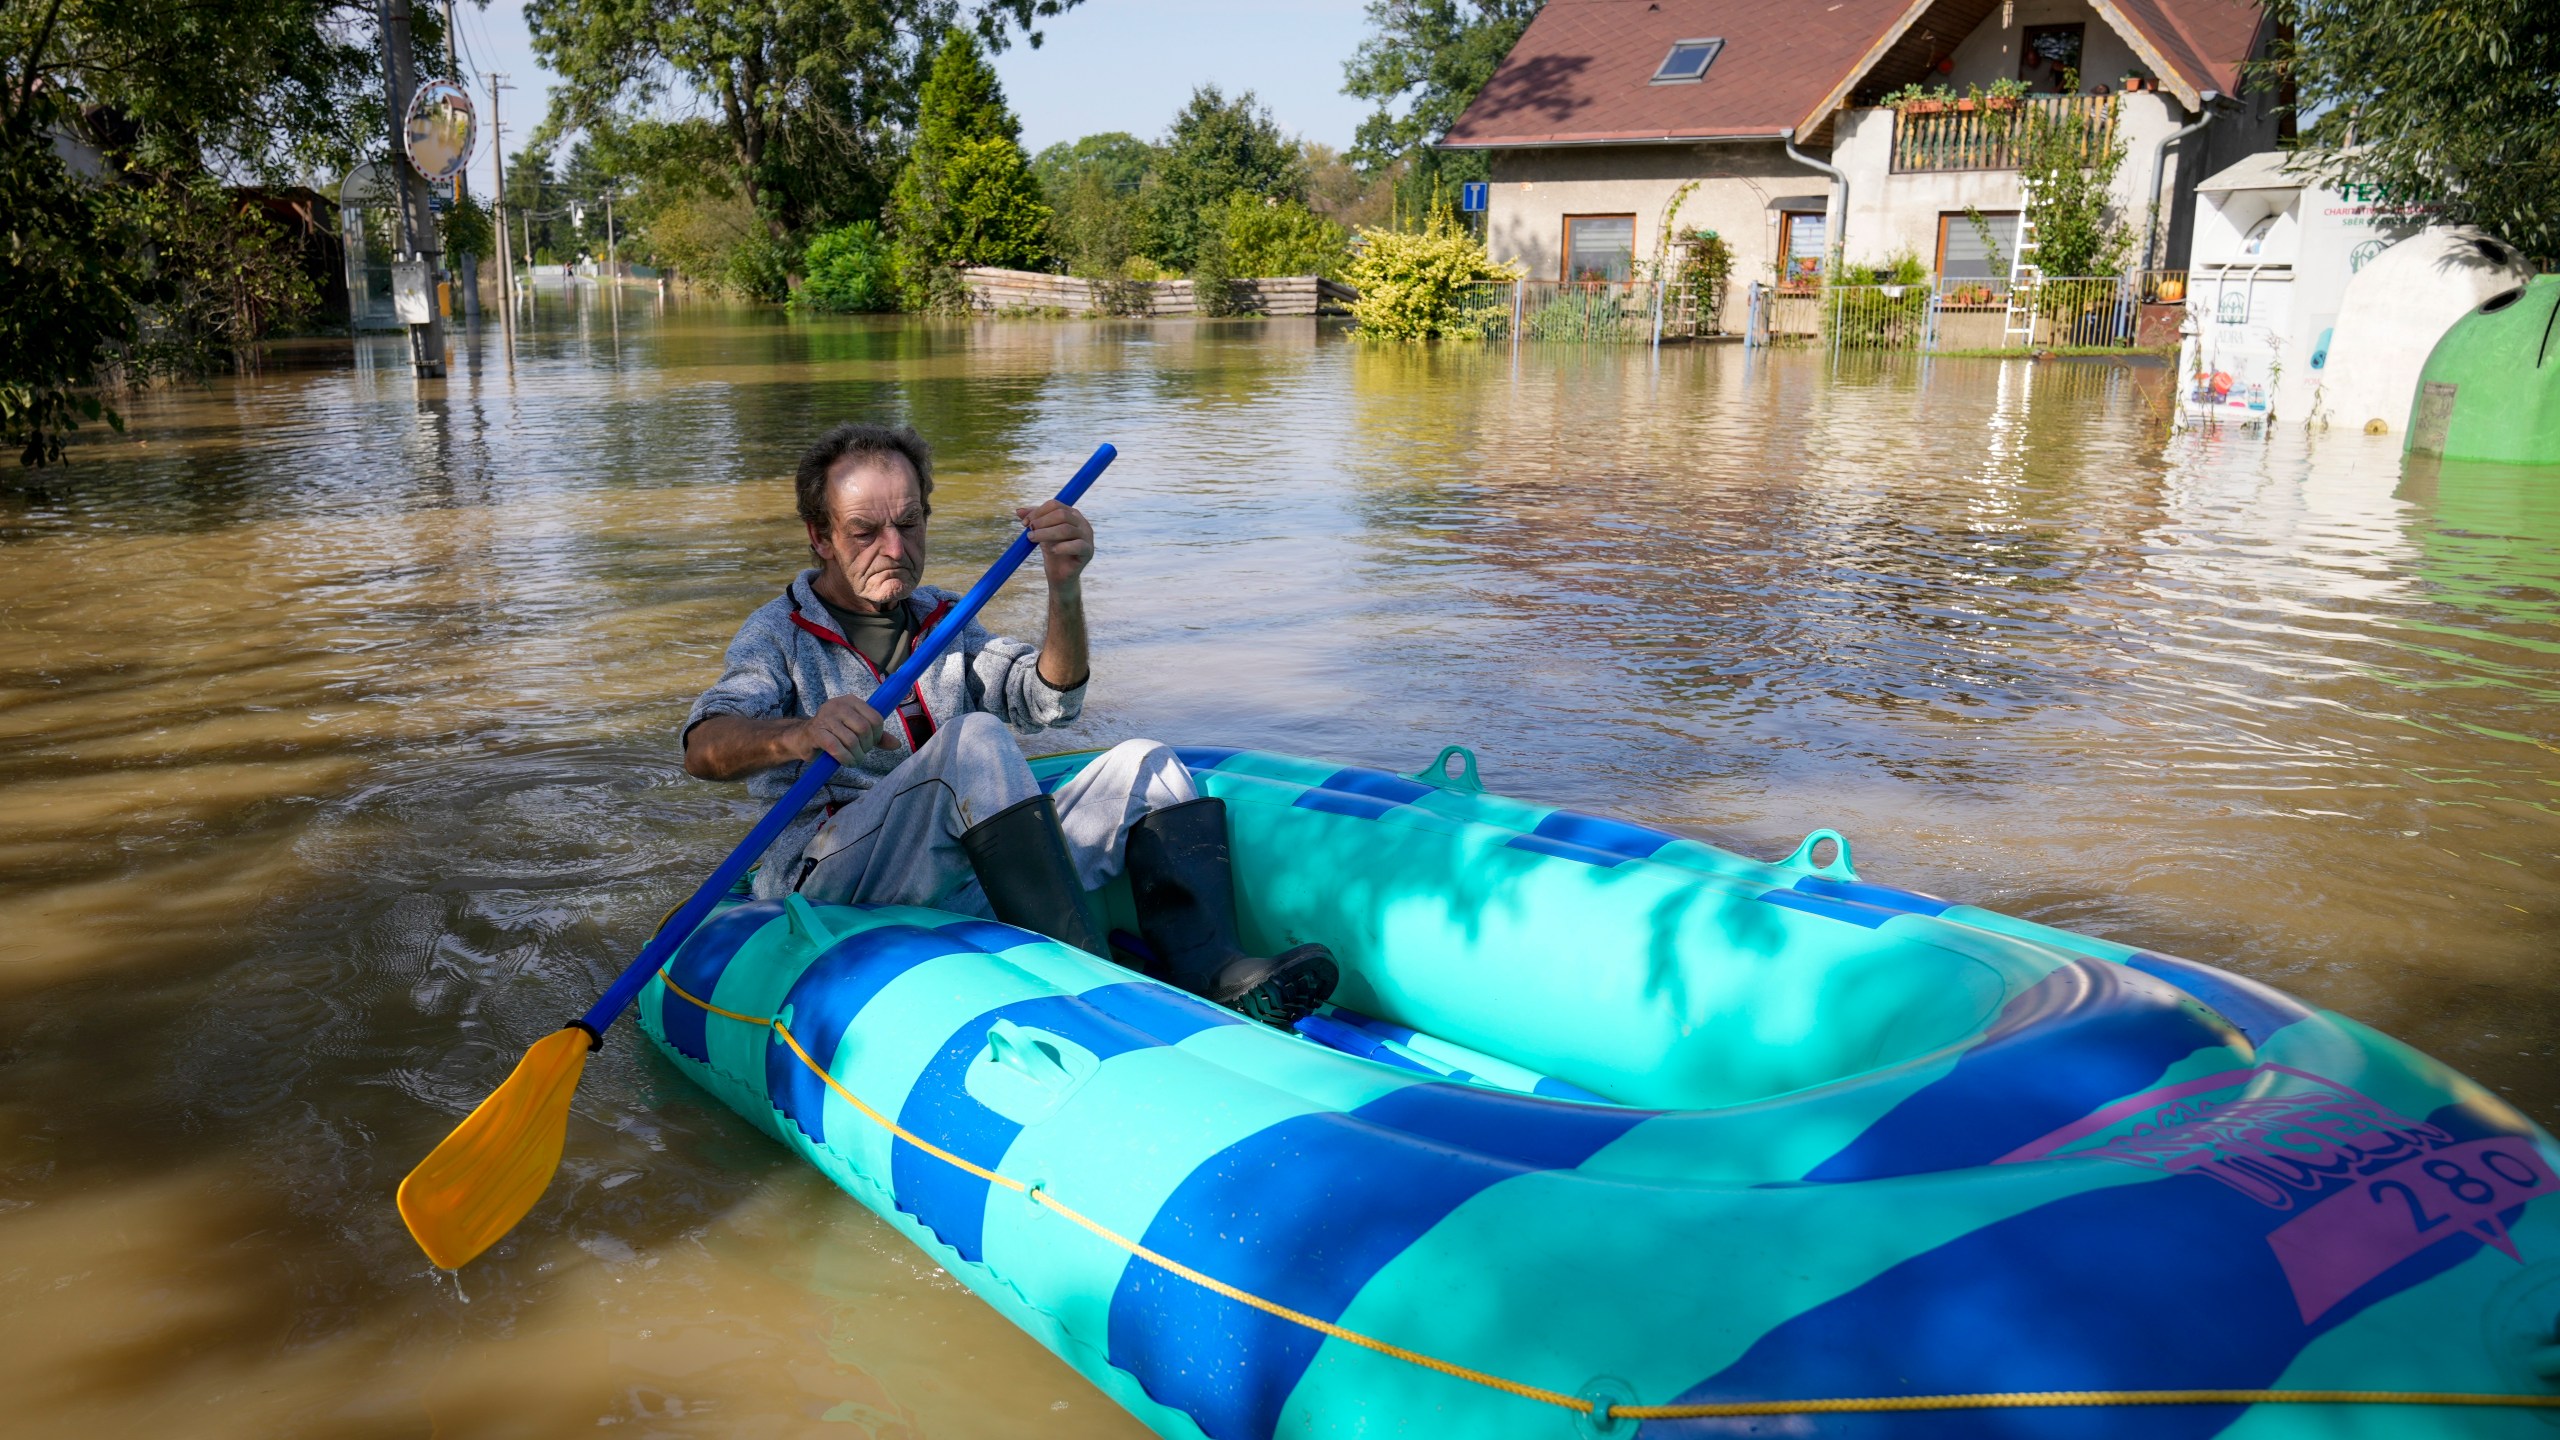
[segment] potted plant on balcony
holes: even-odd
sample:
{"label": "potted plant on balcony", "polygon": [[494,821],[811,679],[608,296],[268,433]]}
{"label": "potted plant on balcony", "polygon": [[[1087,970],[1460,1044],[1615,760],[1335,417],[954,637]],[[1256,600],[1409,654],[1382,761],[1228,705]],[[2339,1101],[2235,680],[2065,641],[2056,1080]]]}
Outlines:
{"label": "potted plant on balcony", "polygon": [[1991,111],[2004,112],[2015,112],[2029,93],[2028,87],[2020,80],[2005,78],[1995,81],[1983,99],[1984,108]]}
{"label": "potted plant on balcony", "polygon": [[1883,106],[1892,108],[1905,115],[1922,116],[1939,113],[1947,108],[1947,101],[1952,98],[1952,92],[1941,86],[1935,93],[1914,82],[1884,94],[1879,103]]}

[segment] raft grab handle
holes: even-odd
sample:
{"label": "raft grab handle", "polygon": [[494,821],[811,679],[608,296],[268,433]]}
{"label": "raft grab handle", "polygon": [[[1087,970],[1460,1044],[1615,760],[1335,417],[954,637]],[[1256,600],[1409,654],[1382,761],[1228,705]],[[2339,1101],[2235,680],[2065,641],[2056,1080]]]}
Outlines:
{"label": "raft grab handle", "polygon": [[[1853,867],[1850,841],[1839,832],[1826,827],[1810,831],[1790,855],[1775,863],[1780,867],[1839,881],[1855,882],[1859,879]],[[1836,846],[1836,854],[1828,864],[1816,864],[1813,857],[1819,846],[1827,841]]]}
{"label": "raft grab handle", "polygon": [[[1476,758],[1467,746],[1453,744],[1444,747],[1429,765],[1407,777],[1417,782],[1465,794],[1480,794],[1484,791],[1478,775]],[[1459,768],[1452,768],[1452,760],[1459,762]]]}

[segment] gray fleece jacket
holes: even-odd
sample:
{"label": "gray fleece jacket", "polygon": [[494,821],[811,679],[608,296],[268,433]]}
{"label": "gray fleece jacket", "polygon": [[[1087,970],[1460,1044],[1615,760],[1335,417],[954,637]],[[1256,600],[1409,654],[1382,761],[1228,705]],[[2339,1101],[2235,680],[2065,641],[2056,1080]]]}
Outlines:
{"label": "gray fleece jacket", "polygon": [[[868,697],[881,675],[844,638],[810,584],[820,571],[803,570],[779,597],[752,611],[727,650],[722,677],[694,702],[679,738],[713,715],[734,714],[754,718],[803,718],[837,696]],[[1064,725],[1079,715],[1085,687],[1058,690],[1038,675],[1039,649],[993,633],[973,619],[953,644],[925,671],[915,694],[937,727],[967,712],[991,712],[1015,730],[1028,732]],[[816,803],[804,810],[765,853],[756,886],[759,896],[786,892],[800,856],[826,815],[857,798],[913,754],[915,737],[907,720],[892,712],[885,731],[890,744],[838,769]],[[793,763],[756,773],[746,780],[750,795],[768,804],[780,798],[798,777],[801,765]],[[935,587],[919,587],[907,603],[925,627],[959,596]]]}

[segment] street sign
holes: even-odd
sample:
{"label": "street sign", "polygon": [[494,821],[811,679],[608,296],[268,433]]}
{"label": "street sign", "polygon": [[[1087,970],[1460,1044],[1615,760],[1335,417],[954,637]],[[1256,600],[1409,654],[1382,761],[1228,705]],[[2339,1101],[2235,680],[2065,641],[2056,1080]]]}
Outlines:
{"label": "street sign", "polygon": [[451,80],[435,79],[422,82],[412,96],[404,127],[405,147],[412,165],[430,181],[450,180],[464,168],[471,155],[476,134],[476,119],[468,93]]}
{"label": "street sign", "polygon": [[1462,187],[1461,210],[1466,213],[1483,213],[1488,209],[1489,197],[1489,182],[1463,182]]}

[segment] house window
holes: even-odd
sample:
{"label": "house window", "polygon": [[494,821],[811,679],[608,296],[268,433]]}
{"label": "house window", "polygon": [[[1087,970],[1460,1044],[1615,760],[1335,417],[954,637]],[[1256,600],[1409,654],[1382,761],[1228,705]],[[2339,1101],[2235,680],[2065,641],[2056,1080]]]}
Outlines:
{"label": "house window", "polygon": [[2026,26],[2024,30],[2018,78],[2033,88],[2067,93],[2081,89],[2081,63],[2085,25],[2071,24]]}
{"label": "house window", "polygon": [[1571,215],[1564,217],[1565,281],[1624,281],[1630,278],[1634,248],[1634,214],[1617,215]]}
{"label": "house window", "polygon": [[1781,286],[1810,286],[1819,281],[1827,250],[1827,220],[1824,211],[1780,211],[1778,253],[1782,258],[1780,280]]}
{"label": "house window", "polygon": [[[2014,254],[2019,218],[2015,211],[1977,212],[1940,212],[1938,223],[1937,274],[1949,280],[2006,279]],[[1973,222],[1978,213],[1981,224]]]}
{"label": "house window", "polygon": [[1653,84],[1697,82],[1702,79],[1720,52],[1724,42],[1721,38],[1684,40],[1675,42],[1651,80]]}

